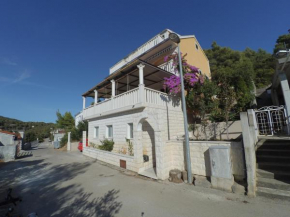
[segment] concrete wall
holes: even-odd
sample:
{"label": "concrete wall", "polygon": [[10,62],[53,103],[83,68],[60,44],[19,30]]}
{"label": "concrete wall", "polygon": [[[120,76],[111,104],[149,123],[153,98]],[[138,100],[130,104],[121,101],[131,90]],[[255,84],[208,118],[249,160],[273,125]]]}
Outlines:
{"label": "concrete wall", "polygon": [[14,137],[16,136],[8,134],[4,133],[1,133],[0,131],[0,146],[4,146],[14,144]]}
{"label": "concrete wall", "polygon": [[[195,140],[227,140],[227,136],[226,123],[224,122],[218,122],[214,123],[209,123],[207,127],[204,128],[204,127],[199,124],[196,125],[197,129],[193,132],[189,132],[191,138]],[[229,139],[235,139],[242,135],[242,129],[240,120],[238,121],[231,121],[230,120],[228,129],[229,135]]]}
{"label": "concrete wall", "polygon": [[[192,173],[197,175],[206,176],[211,176],[210,164],[209,151],[209,147],[214,146],[227,146],[231,148],[232,170],[233,174],[237,179],[241,179],[245,178],[245,163],[244,158],[243,147],[242,142],[229,142],[223,141],[219,142],[215,141],[190,141],[190,149],[191,163]],[[166,145],[170,151],[167,151],[166,155],[170,155],[171,152],[171,156],[167,156],[168,161],[171,161],[170,169],[174,169],[185,170],[186,166],[185,164],[184,147],[184,141],[167,141]]]}
{"label": "concrete wall", "polygon": [[0,159],[5,161],[6,162],[8,161],[15,160],[17,152],[17,145],[7,145],[5,146],[0,146]]}

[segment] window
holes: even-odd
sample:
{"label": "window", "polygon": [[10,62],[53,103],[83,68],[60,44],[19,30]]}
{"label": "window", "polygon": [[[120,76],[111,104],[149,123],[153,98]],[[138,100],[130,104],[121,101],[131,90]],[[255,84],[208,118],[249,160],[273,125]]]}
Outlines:
{"label": "window", "polygon": [[99,137],[99,127],[95,127],[94,130],[94,138],[98,139]]}
{"label": "window", "polygon": [[128,123],[127,130],[127,137],[128,139],[132,139],[133,137],[133,123]]}
{"label": "window", "polygon": [[106,137],[109,138],[113,138],[113,126],[112,125],[108,125],[107,128],[106,133]]}
{"label": "window", "polygon": [[199,48],[200,47],[196,44],[195,43],[196,49],[197,51]]}

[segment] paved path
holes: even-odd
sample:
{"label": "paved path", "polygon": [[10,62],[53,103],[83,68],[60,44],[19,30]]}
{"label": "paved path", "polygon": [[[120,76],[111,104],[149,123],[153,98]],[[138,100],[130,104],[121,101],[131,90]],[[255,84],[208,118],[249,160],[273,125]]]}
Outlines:
{"label": "paved path", "polygon": [[14,162],[0,165],[0,196],[8,186],[14,188],[14,194],[23,196],[23,201],[18,208],[25,216],[29,213],[35,211],[42,217],[56,216],[105,217],[119,216],[128,217],[163,217],[174,216],[183,217],[187,216],[204,217],[223,217],[230,216],[241,217],[252,216],[257,217],[290,216],[290,203],[259,198],[250,199],[246,197],[222,192],[212,189],[201,188],[182,184],[174,184],[166,182],[158,182],[135,176],[131,173],[111,168],[87,157],[78,152],[68,153],[64,151],[55,150],[47,143],[43,143],[33,150],[32,155],[26,155]]}

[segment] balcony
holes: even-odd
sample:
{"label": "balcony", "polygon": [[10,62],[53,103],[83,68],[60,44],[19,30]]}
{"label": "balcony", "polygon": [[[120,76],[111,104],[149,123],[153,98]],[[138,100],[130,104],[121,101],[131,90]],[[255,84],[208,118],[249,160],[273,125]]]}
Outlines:
{"label": "balcony", "polygon": [[110,74],[114,73],[115,72],[119,69],[126,65],[126,64],[139,57],[143,54],[150,50],[152,48],[159,44],[160,44],[168,39],[170,31],[171,30],[165,30],[151,39],[147,42],[138,48],[126,57],[121,60],[113,66],[110,69]]}
{"label": "balcony", "polygon": [[83,116],[84,120],[85,120],[115,113],[122,112],[134,109],[149,107],[155,107],[171,109],[181,109],[180,97],[174,97],[165,93],[152,89],[148,88],[141,84],[139,87],[126,92],[96,104],[92,105],[88,107],[83,110]]}

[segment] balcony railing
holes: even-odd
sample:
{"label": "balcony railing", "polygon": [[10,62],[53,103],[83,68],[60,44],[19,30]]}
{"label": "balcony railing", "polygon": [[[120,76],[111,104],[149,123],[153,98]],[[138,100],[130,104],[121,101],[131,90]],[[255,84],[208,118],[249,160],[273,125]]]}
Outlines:
{"label": "balcony railing", "polygon": [[167,31],[161,35],[159,34],[151,39],[147,42],[134,51],[125,58],[120,61],[110,68],[110,74],[114,73],[116,71],[125,65],[138,57],[153,47],[165,40],[169,37],[169,31]]}
{"label": "balcony railing", "polygon": [[166,71],[170,72],[174,74],[176,74],[175,70],[174,72],[175,67],[173,65],[173,60],[171,60],[169,61],[164,63],[158,66],[160,68]]}
{"label": "balcony railing", "polygon": [[142,106],[153,106],[164,107],[173,109],[181,109],[180,98],[171,96],[165,93],[141,86],[140,87],[133,89],[122,94],[116,96],[94,105],[92,105],[83,110],[83,118],[88,119],[91,117],[96,117],[105,113],[112,111],[116,111],[116,109],[122,110],[130,110],[134,108],[138,104]]}

